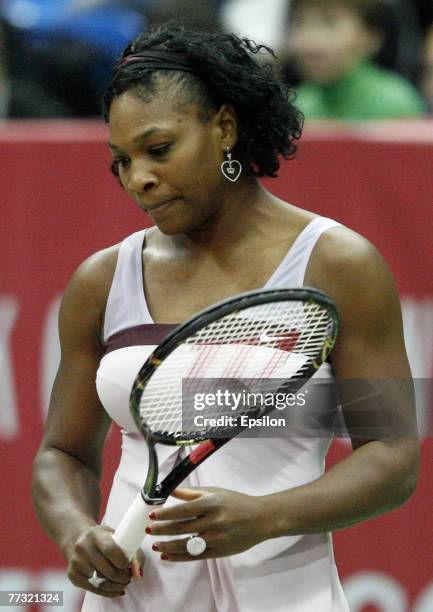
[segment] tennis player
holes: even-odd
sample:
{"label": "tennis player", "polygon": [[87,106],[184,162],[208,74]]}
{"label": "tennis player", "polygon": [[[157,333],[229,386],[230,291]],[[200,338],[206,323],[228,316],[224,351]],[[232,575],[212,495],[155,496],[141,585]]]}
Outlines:
{"label": "tennis player", "polygon": [[[393,279],[380,255],[368,241],[336,222],[278,199],[261,186],[258,176],[276,176],[280,157],[292,158],[302,130],[302,118],[269,64],[269,50],[230,34],[195,32],[172,23],[140,35],[124,52],[115,68],[103,103],[109,125],[113,172],[129,195],[155,224],[149,229],[136,232],[117,245],[93,255],[78,268],[65,293],[60,314],[61,362],[54,386],[46,432],[34,465],[33,495],[39,521],[64,554],[71,583],[87,591],[83,610],[225,612],[342,612],[348,610],[334,561],[330,533],[396,508],[410,497],[417,482],[418,448],[409,369],[403,339],[400,307]],[[251,289],[305,285],[321,289],[335,301],[341,318],[341,329],[330,363],[320,366],[320,378],[401,380],[403,391],[378,404],[376,414],[391,416],[403,435],[380,435],[374,426],[368,435],[352,436],[353,453],[324,473],[324,461],[330,441],[320,436],[234,439],[198,468],[162,509],[156,507],[150,529],[132,566],[111,535],[140,489],[147,466],[146,447],[129,414],[128,401],[132,382],[144,359],[172,327],[213,303]],[[122,458],[115,476],[103,522],[99,525],[101,452],[112,419],[123,429]],[[173,447],[159,446],[160,475],[169,472],[184,451]],[[345,419],[359,424],[359,402],[343,401]]]}

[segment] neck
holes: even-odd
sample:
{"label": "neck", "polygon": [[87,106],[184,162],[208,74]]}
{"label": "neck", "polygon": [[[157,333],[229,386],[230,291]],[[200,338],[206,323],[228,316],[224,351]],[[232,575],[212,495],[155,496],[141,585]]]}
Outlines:
{"label": "neck", "polygon": [[239,243],[248,234],[261,224],[264,211],[269,208],[273,198],[260,184],[255,177],[244,178],[235,185],[229,184],[224,198],[224,203],[216,208],[216,212],[201,226],[185,234],[171,236],[175,243],[180,247],[209,252],[218,251]]}

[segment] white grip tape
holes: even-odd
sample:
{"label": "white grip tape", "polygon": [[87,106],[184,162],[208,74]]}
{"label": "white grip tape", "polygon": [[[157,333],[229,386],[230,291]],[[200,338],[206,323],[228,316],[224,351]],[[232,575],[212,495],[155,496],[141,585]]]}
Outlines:
{"label": "white grip tape", "polygon": [[155,507],[146,504],[139,493],[113,534],[113,538],[117,544],[121,547],[128,557],[131,560],[145,537],[145,528],[152,522],[148,517],[149,512]]}

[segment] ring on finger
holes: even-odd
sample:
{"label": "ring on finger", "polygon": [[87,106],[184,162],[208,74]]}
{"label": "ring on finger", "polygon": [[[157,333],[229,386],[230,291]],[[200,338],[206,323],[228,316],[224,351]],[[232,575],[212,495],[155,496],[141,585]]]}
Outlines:
{"label": "ring on finger", "polygon": [[206,549],[207,545],[206,540],[202,537],[198,535],[191,535],[186,544],[186,548],[188,553],[192,556],[198,556],[202,554]]}
{"label": "ring on finger", "polygon": [[92,575],[92,576],[88,578],[88,582],[95,588],[99,588],[102,583],[105,582],[105,578],[98,576],[97,572],[95,569]]}

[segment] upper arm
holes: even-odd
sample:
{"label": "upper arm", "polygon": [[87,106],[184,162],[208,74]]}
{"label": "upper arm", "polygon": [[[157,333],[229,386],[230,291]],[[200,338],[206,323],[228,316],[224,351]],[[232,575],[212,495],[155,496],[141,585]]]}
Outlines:
{"label": "upper arm", "polygon": [[407,378],[411,376],[404,343],[400,303],[394,280],[382,257],[370,243],[353,232],[342,228],[335,231],[334,240],[330,239],[323,245],[321,253],[322,263],[327,270],[322,281],[324,291],[335,301],[340,315],[340,331],[332,357],[333,366],[339,378],[380,378],[384,377]]}
{"label": "upper arm", "polygon": [[101,322],[115,264],[116,257],[112,249],[97,254],[84,262],[74,274],[64,294],[59,317],[59,331],[61,347],[61,359],[52,392],[46,428],[41,450],[48,447],[57,448],[75,457],[97,473],[100,472],[101,453],[110,421],[97,396],[95,381],[96,373],[102,354],[102,349],[100,337]]}
{"label": "upper arm", "polygon": [[[375,437],[402,437],[416,438],[416,420],[412,378],[405,348],[400,303],[394,280],[381,255],[367,240],[345,228],[337,228],[324,235],[319,243],[310,268],[308,281],[325,291],[335,302],[340,316],[340,331],[331,356],[333,370],[339,384],[343,412],[350,432],[355,430],[366,438],[368,430]],[[353,438],[354,446],[362,445],[362,439],[357,440]]]}

